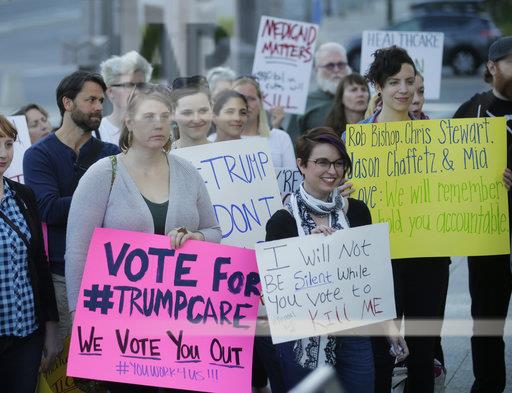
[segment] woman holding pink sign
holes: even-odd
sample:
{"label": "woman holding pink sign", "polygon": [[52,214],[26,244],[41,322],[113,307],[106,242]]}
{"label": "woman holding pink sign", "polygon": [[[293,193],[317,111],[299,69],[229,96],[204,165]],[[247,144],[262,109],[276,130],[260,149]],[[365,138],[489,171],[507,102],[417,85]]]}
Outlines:
{"label": "woman holding pink sign", "polygon": [[[171,110],[170,93],[166,87],[157,85],[145,85],[134,89],[128,102],[127,112],[120,139],[121,154],[99,160],[89,169],[81,180],[73,197],[69,214],[66,247],[66,279],[70,311],[74,313],[76,306],[89,244],[95,228],[99,227],[119,229],[170,236],[170,248],[179,248],[189,239],[220,243],[221,232],[204,182],[196,169],[184,159],[168,153],[171,146]],[[157,392],[158,388],[120,384],[110,384],[110,392]]]}

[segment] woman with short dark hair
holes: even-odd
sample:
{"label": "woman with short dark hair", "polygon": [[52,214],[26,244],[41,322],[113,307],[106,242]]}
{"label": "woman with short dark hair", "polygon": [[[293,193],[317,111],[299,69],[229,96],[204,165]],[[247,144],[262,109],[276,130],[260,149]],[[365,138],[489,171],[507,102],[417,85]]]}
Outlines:
{"label": "woman with short dark hair", "polygon": [[[428,258],[411,258],[392,260],[396,304],[398,320],[404,319],[405,336],[410,353],[407,363],[408,374],[407,379],[407,391],[417,393],[432,393],[434,389],[434,377],[433,373],[435,337],[440,334],[448,286],[450,257]],[[377,50],[374,54],[375,60],[371,65],[366,77],[374,86],[381,100],[381,107],[362,123],[372,123],[416,120],[414,116],[409,110],[416,90],[415,79],[417,72],[413,61],[404,49],[395,46]],[[376,376],[376,392],[389,393],[391,389],[391,380],[395,359],[390,354],[386,340],[376,336],[373,340]],[[432,321],[434,328],[422,337],[420,331],[411,328],[414,319],[427,319]]]}
{"label": "woman with short dark hair", "polygon": [[[293,193],[283,209],[276,212],[267,223],[266,241],[276,240],[312,234],[330,235],[336,231],[371,224],[371,216],[368,208],[364,202],[350,198],[343,198],[337,189],[342,179],[351,172],[352,164],[344,144],[335,131],[327,127],[317,127],[299,137],[297,143],[297,165],[303,176],[304,180],[299,189]],[[357,329],[353,329],[350,335],[339,335],[311,337],[275,345],[278,365],[282,375],[275,376],[272,369],[268,370],[272,386],[282,383],[285,392],[292,388],[316,368],[328,364],[335,367],[345,392],[350,393],[374,393],[374,374],[372,345],[369,337],[356,335]],[[393,336],[391,343],[394,350],[407,356],[407,348],[404,341],[398,336]],[[265,337],[257,337],[257,350],[265,345]],[[271,359],[263,359],[266,367],[272,367]]]}

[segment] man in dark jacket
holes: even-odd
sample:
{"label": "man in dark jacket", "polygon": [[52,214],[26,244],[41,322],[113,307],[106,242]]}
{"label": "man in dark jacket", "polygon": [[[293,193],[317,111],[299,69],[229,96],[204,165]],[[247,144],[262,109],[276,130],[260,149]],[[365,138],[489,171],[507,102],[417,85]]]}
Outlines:
{"label": "man in dark jacket", "polygon": [[90,166],[99,159],[119,152],[118,146],[92,138],[92,131],[97,130],[101,122],[104,96],[106,86],[100,74],[83,71],[77,71],[60,81],[56,92],[57,102],[62,118],[61,126],[57,130],[30,147],[25,153],[23,162],[25,183],[34,191],[42,221],[48,225],[48,253],[59,313],[59,331],[62,340],[69,334],[71,330],[64,274],[64,260],[67,220],[72,197],[80,178]]}
{"label": "man in dark jacket", "polygon": [[335,94],[340,81],[347,75],[353,73],[348,63],[346,51],[342,45],[334,42],[328,42],[320,46],[315,53],[315,60],[314,69],[316,73],[316,79],[317,89],[309,93],[304,114],[291,116],[287,129],[293,141],[300,135],[304,134],[307,130],[324,125],[327,116],[332,106]]}
{"label": "man in dark jacket", "polygon": [[[473,331],[473,336],[471,340],[472,350],[474,381],[471,393],[500,393],[504,391],[506,382],[506,375],[503,334],[512,288],[511,260],[510,254],[488,256],[468,257],[469,277],[469,286],[472,303],[471,311],[474,322]],[[453,117],[461,118],[507,116],[507,167],[512,169],[512,36],[500,39],[491,45],[489,52],[489,59],[486,70],[485,80],[492,85],[492,90],[475,95],[458,109]],[[509,227],[511,220],[511,211],[512,201],[510,189],[512,177],[511,169],[505,169],[504,180],[509,190]]]}

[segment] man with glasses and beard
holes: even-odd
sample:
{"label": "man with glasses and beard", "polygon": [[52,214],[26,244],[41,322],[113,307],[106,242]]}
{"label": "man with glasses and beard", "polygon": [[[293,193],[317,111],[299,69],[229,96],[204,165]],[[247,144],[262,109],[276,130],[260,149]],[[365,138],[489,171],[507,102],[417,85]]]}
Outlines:
{"label": "man with glasses and beard", "polygon": [[332,106],[337,88],[341,80],[347,75],[353,73],[348,64],[347,56],[345,48],[340,44],[333,42],[328,42],[319,46],[315,54],[315,59],[314,69],[316,73],[316,82],[317,88],[308,95],[305,112],[303,115],[293,115],[290,119],[287,130],[293,141],[300,135],[313,128],[324,125],[327,116]]}
{"label": "man with glasses and beard", "polygon": [[101,74],[107,86],[106,94],[113,106],[113,110],[111,114],[103,118],[98,130],[99,138],[103,141],[119,145],[120,129],[122,128],[127,105],[128,97],[134,88],[150,81],[153,69],[150,63],[136,51],[130,51],[121,56],[113,56],[100,64]]}
{"label": "man with glasses and beard", "polygon": [[48,254],[56,295],[59,314],[59,334],[62,341],[70,334],[72,322],[69,317],[64,274],[64,260],[67,220],[72,197],[80,178],[91,165],[101,158],[119,153],[119,148],[115,145],[92,138],[92,131],[98,129],[102,119],[103,100],[106,86],[100,74],[83,71],[77,71],[63,79],[59,84],[56,91],[57,102],[62,118],[61,125],[57,130],[30,147],[24,155],[23,163],[25,183],[34,191],[42,221],[46,223],[48,232]]}
{"label": "man with glasses and beard", "polygon": [[[471,339],[474,380],[471,393],[500,393],[504,391],[506,382],[505,349],[503,338],[504,329],[512,288],[512,279],[510,254],[488,256],[468,257],[469,279],[469,286],[472,304],[471,309],[473,320],[473,335]],[[499,39],[489,47],[489,60],[487,64],[485,75],[485,81],[491,84],[492,90],[475,95],[458,109],[453,117],[458,118],[507,116],[507,167],[512,169],[512,35]],[[504,181],[509,193],[509,226],[512,218],[511,210],[512,202],[510,188],[512,181],[512,172],[506,168],[504,175]]]}

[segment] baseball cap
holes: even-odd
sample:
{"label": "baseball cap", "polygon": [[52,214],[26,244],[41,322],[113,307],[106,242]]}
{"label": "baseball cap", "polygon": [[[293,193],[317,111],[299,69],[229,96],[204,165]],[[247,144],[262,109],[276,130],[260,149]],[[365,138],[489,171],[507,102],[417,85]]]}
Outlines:
{"label": "baseball cap", "polygon": [[502,58],[512,53],[512,36],[506,36],[508,37],[503,37],[499,39],[492,44],[489,49],[489,60],[494,61],[500,60]]}

